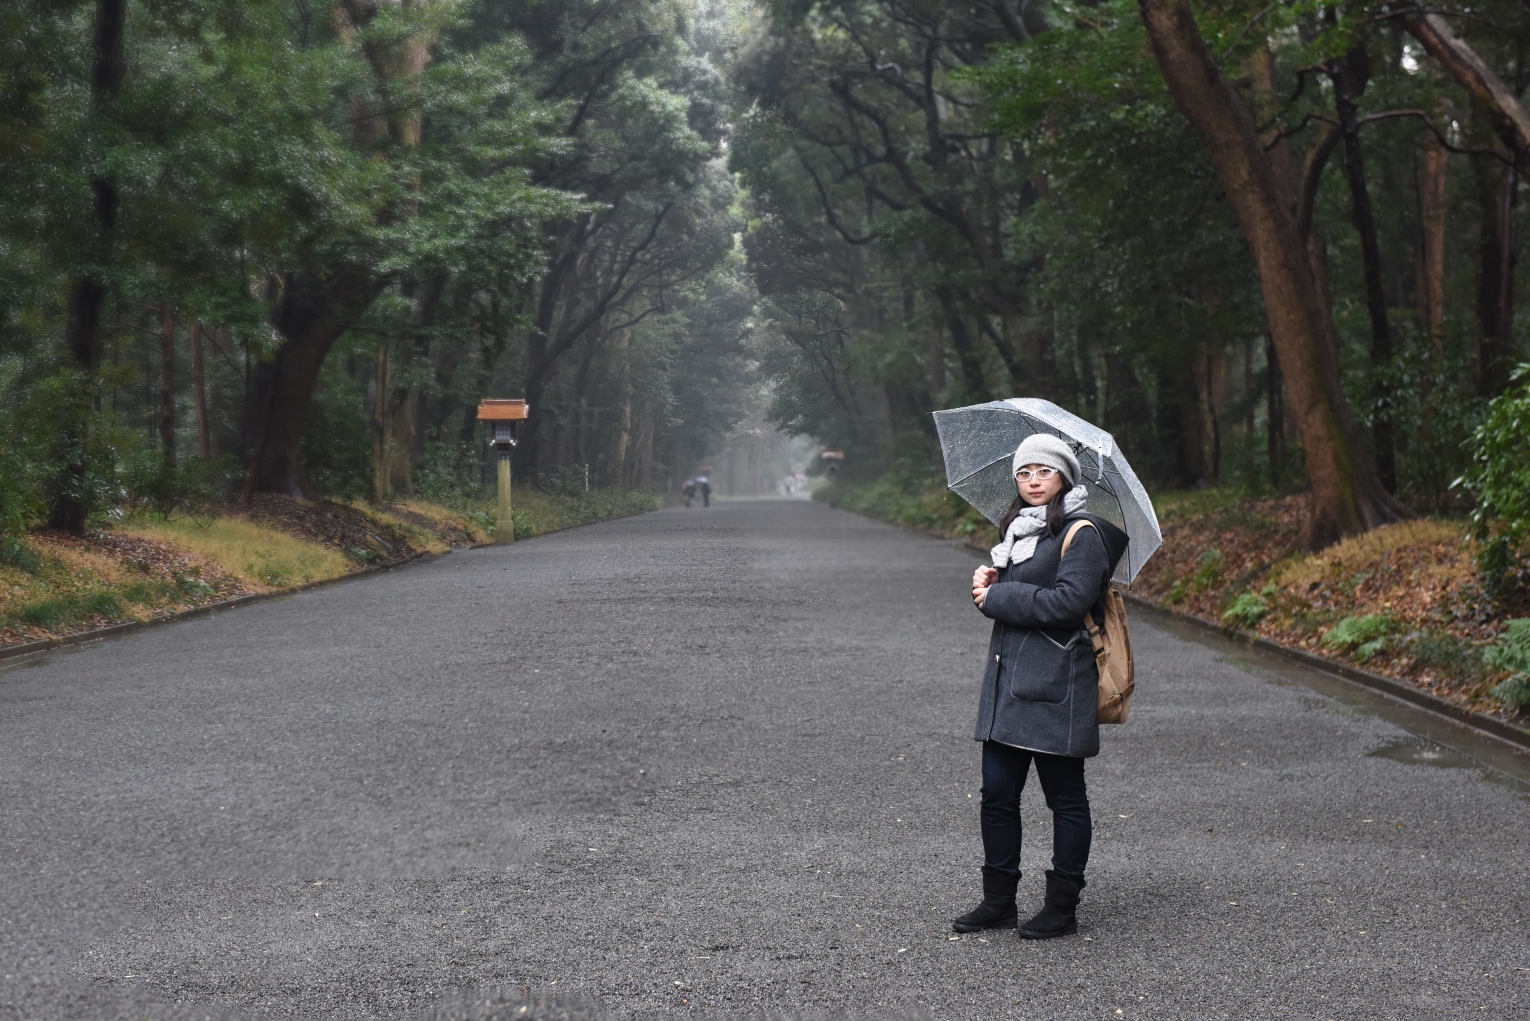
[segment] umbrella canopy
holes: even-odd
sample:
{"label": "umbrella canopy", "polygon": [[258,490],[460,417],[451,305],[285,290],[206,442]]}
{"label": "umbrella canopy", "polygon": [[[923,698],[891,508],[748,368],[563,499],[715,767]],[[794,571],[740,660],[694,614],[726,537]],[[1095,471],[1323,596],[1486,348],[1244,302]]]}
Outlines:
{"label": "umbrella canopy", "polygon": [[1088,487],[1086,510],[1119,525],[1127,534],[1131,542],[1112,579],[1130,585],[1151,555],[1162,545],[1161,533],[1150,498],[1110,434],[1048,401],[1034,398],[1016,398],[934,413],[947,473],[948,485],[997,526],[1018,492],[1011,471],[1011,457],[1023,439],[1038,432],[1057,436],[1070,444],[1080,464],[1080,483]]}

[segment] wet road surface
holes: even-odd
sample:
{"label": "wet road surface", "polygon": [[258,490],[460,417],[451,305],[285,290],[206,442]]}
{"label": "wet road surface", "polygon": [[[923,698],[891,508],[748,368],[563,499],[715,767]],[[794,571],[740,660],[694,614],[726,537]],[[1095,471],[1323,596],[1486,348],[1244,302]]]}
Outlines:
{"label": "wet road surface", "polygon": [[[45,657],[0,679],[0,1018],[301,1018],[800,1017],[1322,1019],[1521,1017],[1530,1013],[1530,819],[1522,760],[1412,709],[1325,694],[1278,666],[1144,615],[1134,622],[1140,690],[1128,725],[1105,729],[1103,754],[1088,765],[1097,836],[1076,938],[1026,944],[1007,932],[952,940],[947,923],[977,892],[978,747],[969,737],[988,626],[966,600],[970,553],[821,505],[781,500],[667,510],[426,564]],[[1027,792],[1022,912],[1039,906],[1051,829],[1035,783]]]}

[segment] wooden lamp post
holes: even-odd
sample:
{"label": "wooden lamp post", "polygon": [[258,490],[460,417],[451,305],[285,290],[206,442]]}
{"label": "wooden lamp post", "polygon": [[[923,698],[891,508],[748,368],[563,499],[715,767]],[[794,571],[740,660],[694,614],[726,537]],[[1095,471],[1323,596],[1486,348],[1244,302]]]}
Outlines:
{"label": "wooden lamp post", "polygon": [[517,442],[518,425],[528,417],[529,408],[525,400],[510,400],[488,399],[480,402],[476,420],[489,423],[492,430],[490,441],[498,454],[498,507],[495,544],[509,544],[514,542],[512,511],[512,484],[510,452]]}

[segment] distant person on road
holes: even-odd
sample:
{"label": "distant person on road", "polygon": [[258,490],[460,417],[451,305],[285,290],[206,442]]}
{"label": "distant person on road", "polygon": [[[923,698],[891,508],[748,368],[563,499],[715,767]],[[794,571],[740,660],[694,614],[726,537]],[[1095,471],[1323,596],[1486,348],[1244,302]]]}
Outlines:
{"label": "distant person on road", "polygon": [[[992,566],[979,567],[973,576],[972,601],[994,623],[981,692],[975,739],[982,742],[981,830],[985,856],[982,903],[953,922],[955,932],[1017,928],[1024,939],[1048,939],[1073,933],[1092,839],[1092,823],[1084,776],[1085,759],[1099,753],[1099,732],[1096,718],[1098,672],[1085,618],[1104,621],[1103,595],[1127,542],[1126,534],[1107,521],[1083,511],[1087,490],[1078,484],[1079,464],[1069,445],[1057,437],[1038,433],[1022,442],[1011,459],[1018,495],[1001,522],[1002,542],[991,551]],[[1033,761],[1053,820],[1053,852],[1043,908],[1026,922],[1019,922],[1016,900],[1022,845],[1021,794]],[[1082,520],[1095,526],[1078,528],[1065,557],[1060,554],[1069,523]]]}
{"label": "distant person on road", "polygon": [[703,507],[709,507],[711,488],[707,476],[698,476],[696,480],[703,502]]}
{"label": "distant person on road", "polygon": [[680,486],[685,508],[690,508],[695,495],[696,490],[695,481],[692,479],[688,479]]}

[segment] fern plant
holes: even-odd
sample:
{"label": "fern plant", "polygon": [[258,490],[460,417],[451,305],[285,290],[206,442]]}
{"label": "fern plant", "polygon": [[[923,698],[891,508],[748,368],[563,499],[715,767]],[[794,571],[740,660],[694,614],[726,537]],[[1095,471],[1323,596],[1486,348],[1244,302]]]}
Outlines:
{"label": "fern plant", "polygon": [[1393,621],[1384,614],[1369,614],[1344,618],[1332,627],[1323,637],[1322,643],[1325,647],[1339,651],[1353,650],[1353,658],[1359,662],[1366,662],[1385,648],[1387,637],[1393,627]]}
{"label": "fern plant", "polygon": [[1493,669],[1510,671],[1511,676],[1493,688],[1490,693],[1512,711],[1519,712],[1530,708],[1530,618],[1519,618],[1509,621],[1506,633],[1484,651],[1483,659]]}
{"label": "fern plant", "polygon": [[1261,596],[1251,592],[1244,592],[1237,597],[1228,610],[1222,614],[1222,620],[1229,624],[1247,629],[1251,629],[1270,612],[1270,606]]}

